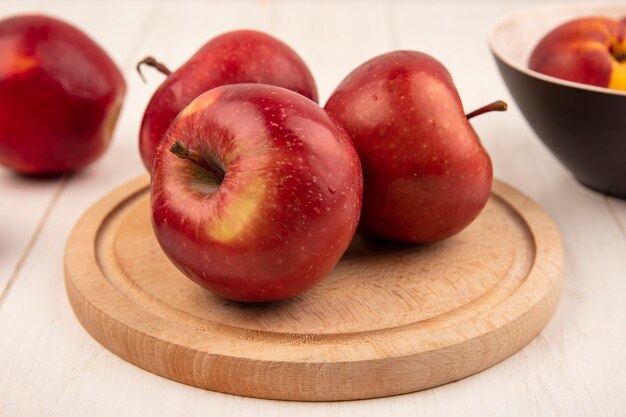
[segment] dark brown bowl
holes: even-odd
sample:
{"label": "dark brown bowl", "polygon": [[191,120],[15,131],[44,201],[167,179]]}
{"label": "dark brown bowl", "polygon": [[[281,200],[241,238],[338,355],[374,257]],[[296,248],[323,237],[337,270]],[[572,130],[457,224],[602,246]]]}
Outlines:
{"label": "dark brown bowl", "polygon": [[626,15],[626,5],[552,5],[541,7],[509,17],[495,26],[489,38],[490,47],[500,72],[510,92],[532,129],[543,142],[574,176],[584,185],[597,191],[626,199],[626,92],[571,82],[544,75],[529,69],[527,65],[530,54],[541,38],[556,26],[578,17],[589,16],[604,16],[619,18]]}

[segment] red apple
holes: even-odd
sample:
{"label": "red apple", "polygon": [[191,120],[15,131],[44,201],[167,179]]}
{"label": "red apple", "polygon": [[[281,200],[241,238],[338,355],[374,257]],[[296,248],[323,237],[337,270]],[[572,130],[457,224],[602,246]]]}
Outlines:
{"label": "red apple", "polygon": [[0,164],[19,172],[30,174],[55,174],[80,169],[99,158],[109,145],[126,90],[123,76],[107,54],[96,43],[75,27],[54,18],[38,15],[22,15],[0,21]]}
{"label": "red apple", "polygon": [[162,64],[149,57],[140,62],[150,64],[169,76],[155,92],[146,109],[140,130],[139,139],[140,152],[145,165],[149,170],[154,151],[161,140],[165,132],[178,113],[196,97],[208,90],[222,85],[242,83],[259,83],[279,86],[295,91],[317,102],[318,97],[314,80],[307,66],[297,54],[288,46],[272,36],[259,32],[247,30],[240,30],[223,34],[209,41],[182,66],[172,73]]}
{"label": "red apple", "polygon": [[577,18],[558,27],[546,35],[535,48],[529,60],[529,68],[541,73],[570,81],[622,90],[626,90],[626,17],[619,21],[607,18],[596,17]]}
{"label": "red apple", "polygon": [[[345,78],[337,88],[325,106],[326,111],[343,126],[352,138],[362,163],[364,180],[363,203],[359,232],[368,236],[410,243],[422,243],[435,241],[451,236],[466,227],[481,211],[488,199],[492,183],[492,168],[490,160],[464,113],[458,93],[448,72],[441,63],[428,55],[411,51],[396,51],[379,56],[361,65]],[[500,102],[479,110],[476,114],[492,109],[499,109],[505,105]]]}
{"label": "red apple", "polygon": [[293,296],[313,286],[333,268],[349,244],[357,226],[361,206],[362,178],[360,163],[347,133],[314,102],[297,93],[279,87],[257,84],[239,84],[215,88],[201,95],[185,108],[173,122],[155,153],[152,170],[151,197],[153,227],[159,243],[170,260],[186,275],[201,286],[230,299],[250,302],[279,300]]}

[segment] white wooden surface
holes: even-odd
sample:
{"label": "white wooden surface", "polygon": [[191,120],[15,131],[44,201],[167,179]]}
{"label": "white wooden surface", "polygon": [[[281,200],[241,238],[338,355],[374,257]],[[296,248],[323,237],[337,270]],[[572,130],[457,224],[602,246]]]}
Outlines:
{"label": "white wooden surface", "polygon": [[[95,1],[0,1],[0,18],[20,12],[39,11],[62,17],[83,28],[108,50],[126,74],[129,90],[112,147],[102,159],[79,174],[44,181],[22,178],[0,168],[0,416],[263,416],[403,416],[491,416],[626,416],[626,301],[626,202],[605,197],[580,187],[534,136],[509,96],[486,46],[486,35],[496,20],[514,11],[536,6],[537,2],[496,1],[470,4],[447,2],[270,1],[239,2]],[[133,70],[134,63],[146,54],[154,54],[173,68],[180,64],[206,40],[222,32],[240,27],[259,29],[274,34],[293,46],[312,68],[324,103],[336,84],[355,66],[379,53],[399,48],[422,50],[440,59],[450,69],[468,111],[498,97],[510,101],[510,112],[476,118],[474,124],[493,160],[496,175],[531,196],[553,217],[561,231],[567,258],[565,288],[560,307],[546,329],[520,353],[481,374],[433,390],[385,399],[337,403],[288,403],[237,397],[195,389],[149,374],[115,357],[90,338],[73,316],[64,292],[62,259],[65,241],[76,219],[98,198],[116,186],[143,173],[137,149],[137,133],[143,108],[162,77],[147,70],[149,85],[143,85]]]}

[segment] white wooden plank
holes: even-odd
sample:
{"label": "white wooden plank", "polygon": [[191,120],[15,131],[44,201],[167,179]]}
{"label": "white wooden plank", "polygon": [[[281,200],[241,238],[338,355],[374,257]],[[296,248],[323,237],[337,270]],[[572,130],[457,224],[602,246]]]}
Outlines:
{"label": "white wooden plank", "polygon": [[295,49],[307,63],[315,77],[320,95],[320,102],[322,106],[338,84],[355,68],[370,58],[388,51],[392,48],[392,32],[389,26],[389,9],[384,2],[303,2],[285,2],[277,12],[274,33]]}
{"label": "white wooden plank", "polygon": [[[53,216],[54,220],[46,223],[43,230],[43,239],[37,240],[34,249],[0,307],[0,350],[4,359],[0,361],[0,415],[12,416],[27,415],[64,415],[65,403],[75,404],[74,415],[82,415],[81,410],[91,410],[98,389],[88,392],[76,403],[71,388],[76,372],[88,375],[93,356],[102,355],[101,351],[81,350],[81,343],[94,343],[83,332],[80,336],[64,333],[64,325],[76,326],[77,334],[80,330],[71,312],[64,293],[62,260],[66,236],[77,217],[88,205],[94,196],[107,191],[107,177],[114,183],[143,172],[136,149],[136,111],[130,114],[129,105],[132,101],[132,85],[129,91],[112,147],[103,158],[71,178],[71,183],[60,196],[64,203],[54,207]],[[124,67],[126,73],[130,72],[137,52],[132,49],[146,20],[151,16],[152,2],[84,2],[55,2],[42,5],[42,10],[46,13],[64,18],[83,28],[109,51],[117,62]],[[30,198],[34,198],[26,187],[22,190],[14,183],[10,183],[11,192],[20,192]],[[76,355],[68,355],[63,344],[69,344],[77,350]],[[46,183],[33,182],[29,187],[42,186]],[[53,349],[56,341],[61,341],[61,349]],[[35,207],[29,200],[25,200],[25,207]],[[103,386],[105,381],[101,380],[96,383]],[[91,192],[82,194],[85,189]]]}
{"label": "white wooden plank", "polygon": [[[54,195],[61,183],[60,178],[36,179],[17,175],[0,166],[0,227],[2,237],[0,239],[0,305],[6,287],[13,278],[20,262],[26,259],[28,250],[34,239],[43,217]],[[39,9],[41,1],[26,1],[22,2],[5,2],[0,5],[0,20],[22,13],[35,12]]]}
{"label": "white wooden plank", "polygon": [[[152,55],[172,69],[179,67],[206,42],[218,35],[228,31],[240,29],[252,29],[271,32],[270,28],[275,7],[273,2],[257,2],[252,4],[246,1],[237,0],[226,2],[209,2],[187,1],[171,2],[157,1],[160,11],[159,15],[150,21],[152,32],[151,36],[140,35],[143,40],[138,50],[138,59],[146,55]],[[141,87],[142,93],[146,93],[146,101],[164,77],[155,71],[145,70],[145,74],[149,85]]]}
{"label": "white wooden plank", "polygon": [[[38,229],[41,225],[48,210],[54,202],[56,195],[61,192],[64,184],[62,177],[38,178],[18,176],[0,166],[0,189],[2,193],[0,200],[0,227],[3,235],[0,247],[0,304],[5,292],[18,271],[21,262],[27,259],[29,248],[36,238]],[[40,12],[61,18],[81,28],[105,49],[119,65],[124,58],[128,39],[105,35],[120,30],[120,25],[136,26],[137,22],[121,18],[111,18],[112,13],[102,26],[92,24],[102,19],[103,7],[78,7],[78,3],[67,5],[48,4],[40,1],[15,1],[3,2],[0,8],[0,19],[18,14]]]}

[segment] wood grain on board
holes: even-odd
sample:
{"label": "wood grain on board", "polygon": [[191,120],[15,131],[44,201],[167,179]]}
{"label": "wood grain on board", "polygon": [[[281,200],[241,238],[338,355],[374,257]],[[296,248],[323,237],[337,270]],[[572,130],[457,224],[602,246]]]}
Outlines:
{"label": "wood grain on board", "polygon": [[150,223],[148,180],[144,176],[115,190],[92,207],[75,226],[66,248],[66,287],[73,308],[81,323],[102,345],[124,359],[154,373],[190,385],[211,390],[252,397],[316,401],[359,399],[393,395],[425,389],[469,376],[495,364],[515,353],[535,336],[549,320],[560,296],[563,272],[563,253],[558,231],[545,213],[524,195],[498,181],[488,204],[477,220],[459,235],[433,245],[413,246],[376,242],[357,236],[335,270],[318,286],[294,299],[266,304],[241,304],[215,296],[187,279],[169,262],[156,241]]}

